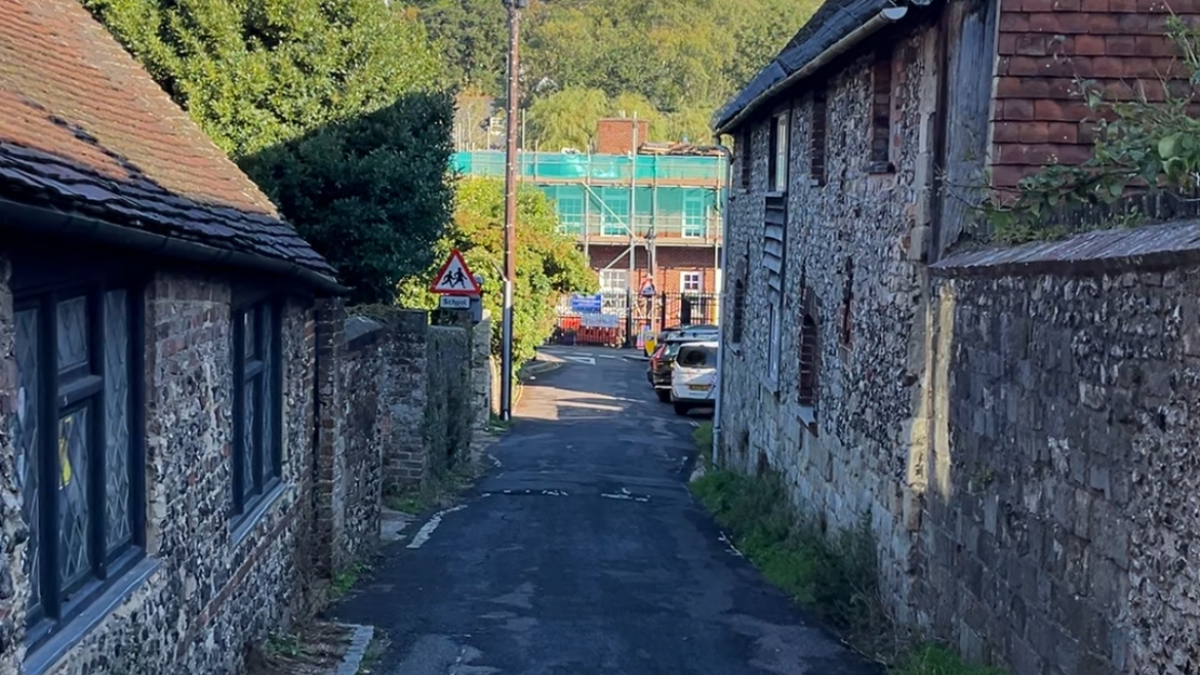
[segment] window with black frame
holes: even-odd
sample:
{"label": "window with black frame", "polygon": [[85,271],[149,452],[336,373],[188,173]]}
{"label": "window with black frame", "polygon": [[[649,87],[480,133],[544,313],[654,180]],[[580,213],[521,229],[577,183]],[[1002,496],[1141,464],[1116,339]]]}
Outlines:
{"label": "window with black frame", "polygon": [[234,312],[234,385],[233,502],[232,512],[235,518],[244,516],[279,482],[281,475],[281,435],[282,415],[280,353],[280,315],[277,303],[267,301],[244,307]]}
{"label": "window with black frame", "polygon": [[27,608],[27,642],[34,647],[59,629],[142,557],[144,544],[143,517],[144,496],[142,430],[142,329],[141,288],[136,284],[99,283],[24,295],[17,292],[15,311],[15,357],[18,370],[17,404],[10,431],[16,443],[16,466],[29,532],[24,566],[31,584]]}

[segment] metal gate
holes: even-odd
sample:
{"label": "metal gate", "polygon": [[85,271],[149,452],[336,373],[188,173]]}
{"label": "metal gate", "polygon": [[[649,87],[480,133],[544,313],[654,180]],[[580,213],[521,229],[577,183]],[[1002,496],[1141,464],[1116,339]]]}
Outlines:
{"label": "metal gate", "polygon": [[658,299],[659,305],[659,315],[658,330],[685,325],[717,324],[719,311],[719,294],[677,293],[662,293]]}
{"label": "metal gate", "polygon": [[570,298],[564,298],[558,309],[558,324],[553,341],[562,344],[583,344],[616,346],[626,344],[630,329],[635,337],[648,327],[653,332],[684,325],[717,324],[719,316],[719,294],[681,293],[663,293],[650,297],[634,295],[631,313],[625,292],[600,293],[595,303],[584,311],[577,305],[573,308]]}

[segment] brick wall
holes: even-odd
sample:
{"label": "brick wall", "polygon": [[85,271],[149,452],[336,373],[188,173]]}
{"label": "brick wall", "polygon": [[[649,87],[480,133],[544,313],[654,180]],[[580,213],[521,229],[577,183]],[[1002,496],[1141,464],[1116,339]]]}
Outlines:
{"label": "brick wall", "polygon": [[636,123],[636,141],[639,148],[648,141],[649,128],[647,120],[635,120],[631,118],[599,119],[597,133],[597,139],[595,152],[599,154],[608,154],[627,155],[634,150],[634,136]]}
{"label": "brick wall", "polygon": [[382,491],[382,432],[384,425],[383,379],[388,375],[381,367],[383,325],[365,317],[348,318],[341,300],[320,300],[317,309],[317,430],[316,511],[314,527],[314,561],[320,574],[328,578],[372,553],[377,545]]}
{"label": "brick wall", "polygon": [[[658,292],[676,293],[681,291],[682,272],[697,272],[701,274],[703,293],[719,293],[716,264],[719,260],[719,250],[712,247],[671,247],[658,245],[656,249],[656,271],[653,279]],[[588,250],[591,268],[599,271],[626,252],[629,247],[591,245]],[[648,275],[648,257],[644,248],[638,248],[635,258],[634,290],[640,289],[640,284]],[[628,257],[624,256],[611,269],[628,270]]]}
{"label": "brick wall", "polygon": [[433,326],[429,330],[427,385],[429,394],[424,416],[424,446],[431,471],[439,472],[468,458],[472,431],[476,418],[470,408],[473,397],[471,358],[471,332],[463,326]]}
{"label": "brick wall", "polygon": [[[1178,52],[1165,36],[1165,24],[1172,11],[1186,19],[1200,18],[1200,2],[1195,0],[1002,0],[1000,8],[992,157],[994,183],[998,187],[1014,187],[1021,178],[1054,159],[1064,163],[1077,163],[1089,158],[1094,126],[1083,120],[1093,116],[1075,91],[1074,78],[1093,79],[1112,95],[1127,99],[1140,89],[1152,102],[1163,98],[1162,78],[1183,74],[1177,61]],[[1180,93],[1191,94],[1185,83],[1179,82]]]}
{"label": "brick wall", "polygon": [[[493,381],[493,373],[498,367],[491,355],[492,324],[489,311],[484,310],[483,320],[472,329],[471,346],[471,368],[472,398],[471,407],[475,415],[473,430],[486,431],[490,426],[494,386]],[[477,451],[473,446],[472,451]]]}
{"label": "brick wall", "polygon": [[426,474],[427,458],[424,452],[423,417],[428,398],[426,381],[428,317],[424,311],[396,311],[380,317],[388,334],[382,353],[381,372],[390,373],[385,383],[384,470],[384,485],[386,491],[400,484],[421,481]]}

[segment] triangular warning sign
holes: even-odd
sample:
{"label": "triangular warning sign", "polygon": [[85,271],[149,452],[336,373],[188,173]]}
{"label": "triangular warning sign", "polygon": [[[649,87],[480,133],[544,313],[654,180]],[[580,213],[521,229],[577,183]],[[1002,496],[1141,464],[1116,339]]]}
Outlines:
{"label": "triangular warning sign", "polygon": [[454,249],[439,271],[430,287],[431,292],[447,295],[477,295],[481,293],[481,288],[458,250]]}

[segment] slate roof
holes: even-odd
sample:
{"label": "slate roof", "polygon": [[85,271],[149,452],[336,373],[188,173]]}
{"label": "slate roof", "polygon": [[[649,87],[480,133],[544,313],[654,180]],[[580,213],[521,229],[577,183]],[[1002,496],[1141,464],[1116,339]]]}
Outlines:
{"label": "slate roof", "polygon": [[[898,0],[827,0],[814,14],[773,60],[762,68],[757,75],[718,112],[713,121],[713,128],[724,132],[732,120],[744,110],[759,103],[759,99],[771,88],[809,63],[827,49],[847,36],[885,8],[901,4]],[[928,0],[921,0],[913,4],[928,4]]]}
{"label": "slate roof", "polygon": [[256,259],[292,262],[332,283],[335,271],[282,219],[269,199],[184,113],[78,0],[0,0],[0,198],[103,220],[110,223],[252,256]]}

